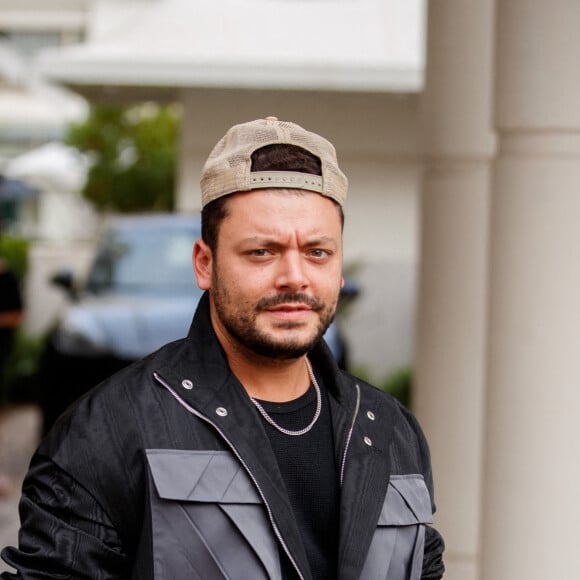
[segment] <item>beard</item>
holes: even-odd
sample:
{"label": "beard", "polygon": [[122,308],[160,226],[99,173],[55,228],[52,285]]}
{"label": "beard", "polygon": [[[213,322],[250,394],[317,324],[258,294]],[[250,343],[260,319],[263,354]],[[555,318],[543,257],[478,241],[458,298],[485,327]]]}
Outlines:
{"label": "beard", "polygon": [[[254,304],[239,301],[232,297],[225,286],[213,280],[213,300],[215,311],[222,325],[227,331],[240,345],[258,355],[275,360],[286,360],[298,358],[309,352],[319,342],[334,318],[338,296],[329,306],[318,299],[301,293],[284,293],[264,298]],[[258,327],[257,320],[259,314],[266,309],[282,304],[291,304],[293,303],[304,304],[318,314],[318,323],[309,336],[292,335],[292,330],[301,328],[304,323],[293,321],[280,321],[275,324],[272,332],[263,331]],[[286,337],[275,336],[275,330],[286,331]]]}

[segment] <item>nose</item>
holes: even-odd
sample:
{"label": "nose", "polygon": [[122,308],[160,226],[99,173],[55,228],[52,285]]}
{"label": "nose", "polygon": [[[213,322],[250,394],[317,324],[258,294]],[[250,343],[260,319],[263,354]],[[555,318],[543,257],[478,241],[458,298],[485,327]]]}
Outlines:
{"label": "nose", "polygon": [[308,285],[308,280],[305,269],[305,266],[299,253],[297,252],[287,252],[279,259],[279,269],[277,274],[276,283],[277,288],[287,291],[296,291],[305,289]]}

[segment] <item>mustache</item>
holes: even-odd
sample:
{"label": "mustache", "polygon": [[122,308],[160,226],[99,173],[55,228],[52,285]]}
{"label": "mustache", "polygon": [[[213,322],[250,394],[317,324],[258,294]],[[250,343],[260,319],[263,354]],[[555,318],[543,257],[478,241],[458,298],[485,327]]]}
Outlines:
{"label": "mustache", "polygon": [[263,298],[256,304],[256,310],[259,311],[278,306],[277,305],[295,303],[305,305],[315,311],[321,311],[324,307],[323,303],[317,298],[301,293],[284,293],[275,296]]}

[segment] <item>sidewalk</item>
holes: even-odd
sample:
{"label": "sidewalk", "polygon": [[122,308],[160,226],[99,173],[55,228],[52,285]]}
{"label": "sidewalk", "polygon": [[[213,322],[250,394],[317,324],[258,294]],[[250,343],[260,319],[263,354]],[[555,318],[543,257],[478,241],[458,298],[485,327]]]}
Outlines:
{"label": "sidewalk", "polygon": [[[14,491],[0,497],[0,550],[8,545],[16,545],[19,526],[18,505],[22,481],[26,473],[30,459],[39,441],[40,421],[40,411],[34,405],[22,405],[0,412],[0,474],[9,478],[14,483]],[[4,562],[0,560],[0,572],[11,569]]]}

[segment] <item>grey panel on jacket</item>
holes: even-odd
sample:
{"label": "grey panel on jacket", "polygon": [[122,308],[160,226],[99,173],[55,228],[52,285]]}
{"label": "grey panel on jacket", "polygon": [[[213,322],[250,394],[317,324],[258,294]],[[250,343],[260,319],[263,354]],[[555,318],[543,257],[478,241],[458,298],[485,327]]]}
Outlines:
{"label": "grey panel on jacket", "polygon": [[165,499],[228,503],[263,503],[254,485],[240,464],[229,451],[156,450],[147,450],[147,458],[153,474],[156,490],[160,497]]}
{"label": "grey panel on jacket", "polygon": [[147,450],[147,454],[151,483],[149,496],[153,528],[154,576],[156,580],[172,580],[176,578],[211,579],[281,579],[278,549],[263,503],[254,485],[235,457],[227,451]]}
{"label": "grey panel on jacket", "polygon": [[399,476],[391,476],[388,489],[379,520],[379,525],[410,525],[420,523],[432,523],[431,499],[426,485],[422,476],[418,474]]}
{"label": "grey panel on jacket", "polygon": [[427,487],[422,476],[418,474],[391,477],[378,523],[378,527],[372,542],[361,578],[370,580],[420,580],[422,567],[425,537],[425,524],[432,522],[431,502]]}

